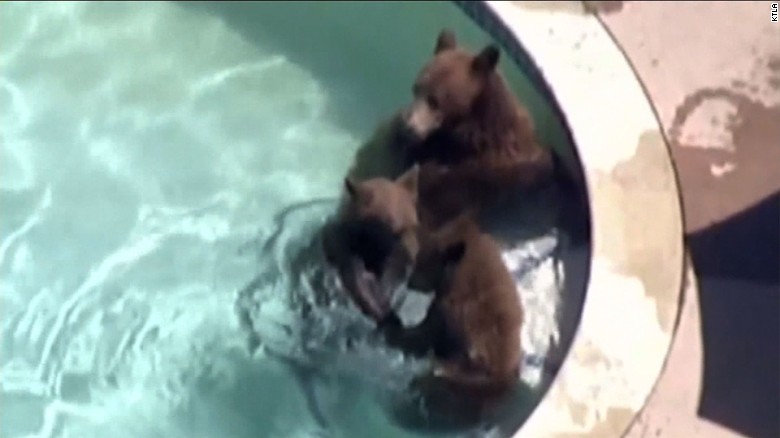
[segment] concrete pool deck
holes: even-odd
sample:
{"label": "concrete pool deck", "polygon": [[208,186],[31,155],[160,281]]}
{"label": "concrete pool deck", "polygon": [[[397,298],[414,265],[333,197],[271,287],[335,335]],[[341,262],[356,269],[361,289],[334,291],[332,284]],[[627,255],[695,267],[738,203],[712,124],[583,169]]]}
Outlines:
{"label": "concrete pool deck", "polygon": [[686,289],[679,325],[666,367],[650,400],[626,436],[632,438],[659,437],[709,438],[743,436],[766,438],[780,436],[779,403],[778,315],[780,307],[778,275],[780,164],[780,23],[770,21],[771,2],[590,2],[627,56],[650,97],[668,139],[680,183],[687,238],[699,287]]}
{"label": "concrete pool deck", "polygon": [[[780,304],[780,93],[780,29],[771,19],[771,2],[486,2],[530,54],[553,93],[569,125],[583,165],[592,208],[594,261],[579,330],[562,370],[538,407],[516,436],[583,437],[780,437],[778,391]],[[611,280],[641,280],[646,294],[661,313],[674,312],[678,319],[660,318],[657,326],[645,319],[649,311],[639,303],[623,301],[631,292],[625,283],[607,283],[603,264],[627,267]],[[507,32],[476,14],[496,38]],[[685,237],[685,257],[678,252],[673,242]],[[615,340],[628,337],[634,345],[616,347]],[[669,199],[681,200],[680,211],[668,203]],[[669,166],[674,166],[673,181],[667,176]],[[621,164],[635,162],[629,171]],[[606,367],[607,375],[593,376]],[[595,323],[610,328],[599,331]],[[646,141],[653,132],[657,141]],[[626,321],[626,313],[638,321]],[[649,341],[657,328],[655,343]],[[648,116],[648,105],[656,114]]]}
{"label": "concrete pool deck", "polygon": [[[622,436],[645,405],[665,364],[677,326],[685,265],[682,215],[677,181],[661,126],[638,79],[603,24],[584,9],[581,2],[490,2],[461,4],[464,9],[537,79],[536,87],[548,89],[548,99],[554,99],[567,124],[581,163],[590,206],[592,255],[579,325],[561,367],[544,396],[514,436],[540,438],[602,438]],[[621,114],[621,123],[614,124],[614,114]]]}

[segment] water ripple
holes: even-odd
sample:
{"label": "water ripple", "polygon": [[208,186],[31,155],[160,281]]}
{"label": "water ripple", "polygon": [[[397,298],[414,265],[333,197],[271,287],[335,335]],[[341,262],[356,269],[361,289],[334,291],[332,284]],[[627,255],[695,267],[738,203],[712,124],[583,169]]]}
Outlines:
{"label": "water ripple", "polygon": [[[3,398],[3,437],[191,437],[322,436],[296,384],[311,385],[326,416],[346,428],[382,417],[373,390],[398,390],[428,362],[408,360],[378,343],[371,325],[338,290],[338,279],[324,266],[317,239],[318,228],[334,211],[342,179],[360,142],[355,133],[345,131],[334,114],[330,93],[312,73],[295,64],[292,56],[252,41],[217,18],[168,1],[128,5],[118,2],[47,2],[32,4],[0,2],[0,90],[4,123],[0,127],[3,178],[0,193],[3,220],[0,232],[0,311],[0,394]],[[554,337],[555,287],[547,274],[555,268],[547,243],[538,243],[540,250],[516,253],[514,265],[523,302],[546,315],[530,318],[523,338],[538,360]],[[246,331],[257,333],[261,346],[253,356],[246,351]],[[375,420],[379,437],[391,426]]]}

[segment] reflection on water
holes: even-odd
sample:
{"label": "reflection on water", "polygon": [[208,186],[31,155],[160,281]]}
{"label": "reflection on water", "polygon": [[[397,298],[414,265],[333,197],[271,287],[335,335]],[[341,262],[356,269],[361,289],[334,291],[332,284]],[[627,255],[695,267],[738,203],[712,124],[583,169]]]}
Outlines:
{"label": "reflection on water", "polygon": [[[199,7],[160,3],[4,3],[0,4],[0,240],[0,303],[2,327],[0,350],[0,437],[259,437],[405,435],[383,415],[382,396],[403,389],[404,379],[422,367],[378,346],[368,323],[337,297],[315,297],[315,291],[332,290],[332,278],[321,268],[316,251],[306,251],[323,220],[333,213],[342,178],[370,125],[356,129],[343,122],[344,90],[325,89],[318,76],[276,46],[248,36],[225,15]],[[523,335],[530,362],[523,379],[536,386],[540,373],[539,361],[556,335],[554,265],[549,256],[556,240],[549,236],[506,255],[521,285],[529,316]],[[376,120],[402,101],[414,68],[410,71],[385,73],[395,80],[382,104],[367,114],[365,103],[356,114]],[[251,356],[246,347],[246,321],[260,337],[261,347]],[[305,397],[311,392],[331,428],[323,430]],[[248,311],[242,326],[235,307]]]}

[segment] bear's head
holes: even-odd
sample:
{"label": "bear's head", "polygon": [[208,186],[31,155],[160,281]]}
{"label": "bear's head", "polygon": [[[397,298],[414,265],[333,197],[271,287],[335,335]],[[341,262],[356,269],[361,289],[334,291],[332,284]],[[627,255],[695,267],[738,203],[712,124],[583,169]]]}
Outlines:
{"label": "bear's head", "polygon": [[458,47],[455,36],[450,30],[443,29],[437,39],[433,57],[422,69],[415,80],[413,88],[413,101],[401,114],[406,129],[416,140],[421,141],[440,128],[452,124],[469,117],[474,110],[476,104],[492,75],[495,75],[500,52],[495,45],[489,45],[476,54]]}
{"label": "bear's head", "polygon": [[358,182],[349,177],[345,178],[345,187],[348,198],[346,206],[348,216],[363,219],[370,218],[379,220],[390,227],[394,233],[399,234],[407,232],[414,233],[418,225],[418,220],[416,206],[417,202],[419,166],[416,165],[394,180],[383,178],[374,178]]}

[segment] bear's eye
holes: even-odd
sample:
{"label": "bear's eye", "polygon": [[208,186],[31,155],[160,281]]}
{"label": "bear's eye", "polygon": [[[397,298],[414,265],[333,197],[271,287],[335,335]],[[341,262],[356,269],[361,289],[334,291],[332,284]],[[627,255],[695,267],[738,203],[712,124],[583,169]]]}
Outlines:
{"label": "bear's eye", "polygon": [[428,105],[431,109],[436,110],[439,106],[439,102],[437,98],[435,96],[429,95],[426,100]]}

